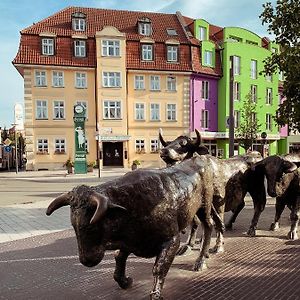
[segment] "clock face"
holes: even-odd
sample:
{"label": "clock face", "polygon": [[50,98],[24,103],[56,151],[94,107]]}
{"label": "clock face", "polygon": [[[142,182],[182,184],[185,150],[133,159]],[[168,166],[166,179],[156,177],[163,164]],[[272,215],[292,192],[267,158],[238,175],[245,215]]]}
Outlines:
{"label": "clock face", "polygon": [[76,107],[75,105],[75,112],[78,113],[82,113],[83,111],[83,107],[81,105],[77,105]]}

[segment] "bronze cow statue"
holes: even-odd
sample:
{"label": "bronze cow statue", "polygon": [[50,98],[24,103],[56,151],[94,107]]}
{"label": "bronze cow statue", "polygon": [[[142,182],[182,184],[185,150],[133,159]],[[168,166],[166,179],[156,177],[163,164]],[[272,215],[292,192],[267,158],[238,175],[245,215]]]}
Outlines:
{"label": "bronze cow statue", "polygon": [[[237,216],[245,205],[244,198],[247,192],[249,192],[256,208],[249,230],[250,233],[254,227],[255,228],[261,211],[260,204],[266,202],[266,195],[264,185],[264,174],[256,175],[251,169],[254,163],[261,160],[262,158],[259,152],[254,151],[248,154],[221,160],[215,157],[208,155],[204,155],[209,161],[210,166],[214,174],[213,178],[214,196],[213,205],[224,221],[224,212],[232,210],[233,214],[226,226],[227,229],[231,229],[232,225],[235,221]],[[161,158],[168,164],[170,161],[169,154],[172,154],[172,162],[180,161],[180,159],[193,156],[197,149],[190,147],[180,147],[182,138],[181,136],[170,142],[165,141],[160,133],[159,135],[160,141],[166,147],[161,150]],[[199,223],[196,218],[193,221],[190,235],[186,244],[180,249],[179,254],[183,253],[189,248],[193,247],[195,240],[197,227]],[[217,238],[215,247],[211,250],[214,252],[220,252],[224,251],[223,244],[223,233],[217,231]],[[201,138],[200,133],[196,130],[197,136],[201,143]],[[182,154],[186,151],[191,151],[188,153]],[[175,156],[177,152],[179,155]]]}
{"label": "bronze cow statue", "polygon": [[205,157],[194,157],[172,167],[159,170],[140,169],[126,174],[114,180],[96,186],[90,187],[83,185],[76,187],[71,191],[58,197],[49,205],[46,214],[50,215],[57,209],[66,205],[70,205],[71,211],[71,222],[76,234],[79,252],[79,259],[82,264],[88,267],[93,267],[100,263],[106,250],[117,250],[114,278],[121,288],[126,289],[132,285],[132,279],[125,274],[126,260],[131,253],[137,256],[147,258],[156,257],[153,268],[154,284],[150,295],[151,299],[161,299],[162,290],[165,279],[180,244],[180,232],[188,226],[196,214],[204,226],[204,239],[203,246],[193,267],[195,271],[204,266],[209,247],[212,229],[211,215],[213,215],[219,231],[223,231],[223,224],[220,218],[212,208],[213,190],[213,172]]}
{"label": "bronze cow statue", "polygon": [[[279,227],[279,221],[285,206],[288,206],[291,211],[290,217],[291,223],[291,228],[287,235],[288,239],[294,240],[298,239],[297,231],[300,214],[300,171],[299,167],[300,163],[300,155],[292,155],[288,154],[283,156],[276,155],[270,156],[259,162],[254,165],[255,172],[265,174],[267,181],[267,188],[268,194],[272,197],[276,197],[276,209],[274,222],[270,225],[270,230],[277,230]],[[252,235],[256,235],[254,231]]]}

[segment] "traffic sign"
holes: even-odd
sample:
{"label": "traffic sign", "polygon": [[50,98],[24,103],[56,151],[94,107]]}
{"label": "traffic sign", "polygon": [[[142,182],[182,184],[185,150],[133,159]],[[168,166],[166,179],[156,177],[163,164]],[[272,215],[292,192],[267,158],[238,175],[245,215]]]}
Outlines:
{"label": "traffic sign", "polygon": [[10,146],[5,146],[4,149],[4,151],[8,153],[12,151],[12,147]]}
{"label": "traffic sign", "polygon": [[13,142],[8,138],[7,137],[4,141],[4,143],[7,147],[8,146]]}

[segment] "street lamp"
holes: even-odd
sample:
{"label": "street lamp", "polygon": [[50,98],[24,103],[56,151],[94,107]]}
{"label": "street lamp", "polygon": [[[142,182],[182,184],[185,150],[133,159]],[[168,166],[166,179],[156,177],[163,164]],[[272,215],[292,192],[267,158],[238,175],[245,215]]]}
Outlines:
{"label": "street lamp", "polygon": [[16,126],[17,124],[15,123],[10,124],[14,127],[15,143],[15,160],[16,174],[18,174],[18,149],[17,134]]}
{"label": "street lamp", "polygon": [[265,147],[266,143],[267,133],[266,132],[262,132],[261,135],[263,146],[263,150],[262,148],[263,152],[262,150],[263,158],[265,158]]}

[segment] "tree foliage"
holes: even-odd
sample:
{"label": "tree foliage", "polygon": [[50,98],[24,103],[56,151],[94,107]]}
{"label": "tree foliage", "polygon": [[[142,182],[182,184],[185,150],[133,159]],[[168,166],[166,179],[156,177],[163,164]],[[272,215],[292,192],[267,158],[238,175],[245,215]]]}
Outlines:
{"label": "tree foliage", "polygon": [[257,139],[257,136],[260,126],[256,117],[256,103],[252,99],[251,93],[248,93],[243,101],[243,104],[241,110],[241,122],[240,124],[235,131],[235,136],[239,141],[240,146],[246,150],[247,150],[252,147],[253,142]]}
{"label": "tree foliage", "polygon": [[280,47],[279,53],[273,53],[272,56],[265,60],[265,73],[269,74],[278,71],[282,71],[284,75],[283,92],[285,99],[282,104],[280,104],[275,117],[276,122],[281,126],[288,124],[290,130],[296,131],[296,130],[300,131],[300,0],[277,0],[275,7],[269,2],[263,5],[264,10],[260,16],[263,24],[268,24],[268,32],[275,35],[275,41]]}

